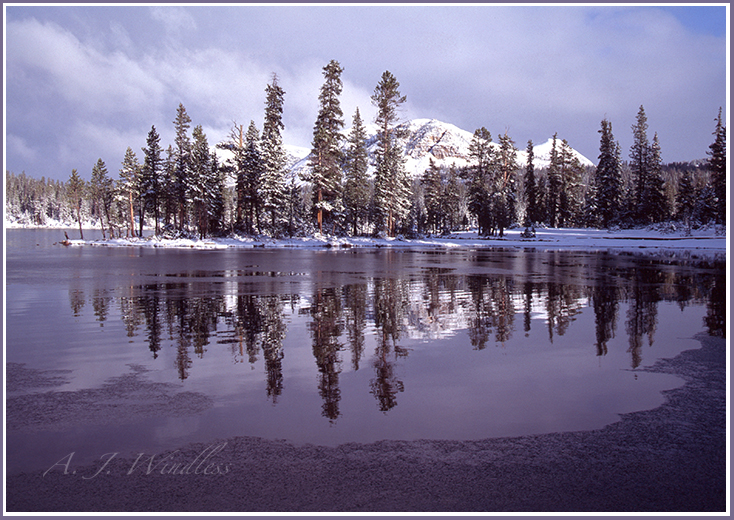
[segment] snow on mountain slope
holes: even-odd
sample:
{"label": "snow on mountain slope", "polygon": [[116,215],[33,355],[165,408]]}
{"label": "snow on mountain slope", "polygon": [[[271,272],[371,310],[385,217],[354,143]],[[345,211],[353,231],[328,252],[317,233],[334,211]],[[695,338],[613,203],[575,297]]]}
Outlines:
{"label": "snow on mountain slope", "polygon": [[[470,164],[469,148],[474,133],[459,128],[454,125],[433,119],[415,119],[401,124],[399,128],[406,130],[407,136],[400,140],[405,152],[407,171],[414,177],[420,177],[428,167],[431,159],[439,166],[448,167],[452,166],[463,167]],[[534,165],[537,169],[549,166],[552,137],[546,142],[534,147]],[[290,147],[288,151],[294,157],[301,153],[301,160],[292,165],[291,174],[297,176],[309,170],[308,159],[309,150],[305,148]],[[377,149],[377,126],[373,124],[365,125],[367,133],[367,149],[372,163]],[[524,148],[518,145],[517,162],[521,169],[527,164],[527,155]],[[573,152],[583,166],[594,166],[593,162],[574,150]],[[492,142],[495,147],[500,145],[496,142]],[[345,130],[344,134],[348,136],[349,130]],[[374,167],[370,166],[371,174]]]}
{"label": "snow on mountain slope", "polygon": [[[534,153],[534,164],[538,167],[543,167],[550,164],[550,156],[553,145],[553,138],[549,138],[545,143],[538,145],[534,145],[533,151]],[[596,166],[593,162],[584,156],[574,150],[573,152],[580,162],[582,166]],[[561,145],[561,140],[557,139],[557,146]],[[527,161],[526,154],[523,154],[525,163]]]}

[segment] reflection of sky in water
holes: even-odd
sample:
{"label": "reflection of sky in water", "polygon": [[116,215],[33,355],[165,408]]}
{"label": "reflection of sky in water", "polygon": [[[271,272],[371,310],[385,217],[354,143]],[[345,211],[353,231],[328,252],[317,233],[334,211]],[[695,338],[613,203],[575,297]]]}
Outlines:
{"label": "reflection of sky in water", "polygon": [[[352,253],[332,255],[305,251],[262,252],[253,254],[149,252],[135,263],[141,271],[131,270],[129,252],[87,248],[81,252],[55,247],[47,260],[9,256],[7,295],[7,360],[36,369],[72,369],[73,378],[59,390],[70,391],[99,387],[109,379],[129,372],[128,363],[146,366],[148,381],[180,383],[182,390],[205,393],[215,399],[215,407],[199,416],[145,419],[113,428],[87,425],[72,432],[25,435],[21,454],[45,445],[46,457],[96,448],[112,451],[167,449],[184,442],[243,435],[283,438],[299,443],[333,444],[391,439],[467,439],[598,428],[617,419],[619,413],[652,408],[663,402],[662,390],[682,385],[680,378],[631,370],[699,345],[690,337],[704,330],[705,303],[699,293],[683,311],[675,301],[682,286],[706,292],[704,277],[691,284],[693,270],[659,266],[666,274],[651,283],[624,275],[635,262],[606,258],[604,285],[615,280],[621,289],[605,302],[615,308],[615,324],[604,355],[597,356],[597,294],[588,288],[599,275],[584,254],[470,254]],[[252,363],[238,342],[245,332],[235,327],[238,313],[250,323],[257,311],[262,321],[269,304],[286,330],[280,350],[281,392],[269,398],[263,348]],[[364,349],[355,371],[346,323],[352,309],[343,286],[364,286]],[[154,358],[148,344],[143,303],[158,295],[161,346]],[[393,388],[391,410],[380,412],[374,386],[379,372]],[[195,353],[195,323],[207,323],[207,308],[217,309],[208,319],[209,337],[202,353]],[[408,353],[396,358],[393,343],[379,341],[392,319],[401,324],[397,345]],[[644,333],[637,356],[629,352],[631,328],[648,329],[652,320],[653,345]],[[129,337],[121,314],[126,297],[128,311],[139,303],[137,329]],[[178,326],[186,321],[188,366],[181,369]],[[188,302],[177,313],[165,296]],[[378,310],[378,292],[393,311]],[[315,330],[320,330],[325,346],[314,347]],[[256,295],[275,293],[282,293],[279,301]],[[478,317],[484,317],[485,330],[477,332]],[[42,281],[22,271],[45,273]],[[475,348],[477,336],[485,338],[482,350]]]}

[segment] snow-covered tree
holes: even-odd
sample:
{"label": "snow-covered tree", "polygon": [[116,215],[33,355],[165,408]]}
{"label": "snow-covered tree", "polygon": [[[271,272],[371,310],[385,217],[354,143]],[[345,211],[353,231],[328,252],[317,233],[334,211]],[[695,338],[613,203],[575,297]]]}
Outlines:
{"label": "snow-covered tree", "polygon": [[538,183],[536,179],[534,164],[534,146],[532,140],[529,140],[526,147],[527,159],[524,180],[524,192],[526,204],[526,212],[524,224],[527,228],[543,221],[543,215],[541,211],[541,200]]}
{"label": "snow-covered tree", "polygon": [[187,133],[191,123],[191,119],[188,115],[184,106],[181,102],[177,110],[176,119],[173,121],[175,130],[175,140],[174,157],[175,165],[174,169],[173,190],[174,198],[177,209],[177,229],[182,230],[186,228],[187,222],[187,197],[189,189],[189,182],[188,177],[191,171],[191,142]]}
{"label": "snow-covered tree", "polygon": [[369,164],[368,153],[366,147],[366,131],[358,107],[353,117],[352,126],[348,139],[345,157],[345,172],[344,203],[348,225],[351,226],[352,234],[357,235],[361,225],[367,220],[370,201],[370,189],[367,175]]}
{"label": "snow-covered tree", "polygon": [[548,191],[546,208],[548,222],[551,227],[558,227],[561,222],[563,184],[561,156],[556,132],[553,137],[550,159],[547,176],[548,180]]}
{"label": "snow-covered tree", "polygon": [[398,223],[408,215],[411,205],[411,185],[405,167],[403,153],[398,140],[400,136],[397,126],[399,122],[398,110],[407,98],[399,92],[399,83],[390,71],[385,71],[371,98],[378,111],[375,121],[378,126],[378,145],[376,153],[375,197],[375,206],[384,232],[390,236],[394,236]]}
{"label": "snow-covered tree", "polygon": [[491,204],[494,222],[500,237],[504,237],[504,230],[512,224],[515,219],[516,197],[516,174],[518,169],[517,160],[517,149],[506,131],[500,138],[500,147],[496,159],[496,173],[494,177],[494,187]]}
{"label": "snow-covered tree", "polygon": [[641,214],[642,222],[661,222],[665,220],[669,217],[670,213],[664,191],[664,182],[662,176],[662,163],[660,146],[657,132],[655,134],[648,153],[648,172],[646,185],[642,194],[641,201],[642,207],[646,209]]}
{"label": "snow-covered tree", "polygon": [[686,168],[683,172],[679,179],[676,200],[676,210],[675,217],[685,222],[690,229],[692,217],[696,202],[696,195],[690,170]]}
{"label": "snow-covered tree", "polygon": [[79,225],[80,237],[83,241],[82,214],[82,204],[87,191],[87,187],[86,183],[79,175],[77,170],[73,169],[67,184],[67,198],[74,209],[76,214],[75,216]]}
{"label": "snow-covered tree", "polygon": [[332,60],[322,69],[325,80],[319,96],[320,107],[314,128],[310,163],[312,168],[307,180],[313,184],[314,208],[316,215],[318,231],[322,234],[325,217],[331,221],[332,231],[336,225],[336,217],[343,211],[342,190],[342,172],[343,156],[340,145],[343,138],[341,131],[344,125],[343,114],[339,100],[342,90],[341,74],[343,70],[338,61]]}
{"label": "snow-covered tree", "polygon": [[599,161],[596,168],[595,178],[596,192],[596,203],[599,224],[607,228],[614,223],[618,223],[621,215],[623,200],[622,171],[620,162],[618,145],[614,139],[612,131],[612,123],[605,119],[601,123],[601,127],[599,131],[601,135]]}
{"label": "snow-covered tree", "polygon": [[110,231],[110,238],[113,232],[111,218],[111,211],[114,198],[114,181],[108,175],[108,171],[105,163],[100,157],[93,168],[89,188],[89,193],[92,200],[97,209],[98,216],[99,216],[103,239],[105,238],[105,222]]}
{"label": "snow-covered tree", "polygon": [[122,166],[120,172],[118,185],[119,191],[123,193],[127,203],[127,208],[129,209],[128,232],[129,236],[135,237],[135,229],[134,202],[140,197],[141,167],[135,154],[132,148],[128,147],[122,162]]}
{"label": "snow-covered tree", "polygon": [[260,214],[263,207],[263,196],[262,187],[264,172],[264,165],[260,147],[260,139],[259,132],[253,120],[251,121],[246,134],[242,169],[237,181],[238,198],[241,191],[243,198],[242,202],[246,217],[245,228],[250,235],[256,231],[261,232]]}
{"label": "snow-covered tree", "polygon": [[445,178],[443,195],[445,207],[445,215],[444,230],[448,232],[455,230],[461,225],[466,216],[466,203],[465,205],[466,192],[459,176],[457,166],[451,165],[448,170]]}
{"label": "snow-covered tree", "polygon": [[489,235],[493,228],[490,207],[490,200],[493,189],[492,165],[495,161],[495,153],[492,146],[492,138],[490,132],[484,127],[474,131],[469,150],[472,163],[467,172],[469,179],[469,200],[468,209],[477,219],[479,235]]}
{"label": "snow-covered tree", "polygon": [[211,202],[215,197],[220,197],[221,193],[210,193],[211,184],[214,173],[212,169],[212,160],[207,139],[200,124],[192,131],[193,142],[190,150],[189,171],[187,177],[187,201],[192,206],[195,223],[201,239],[207,234],[209,222],[209,210]]}
{"label": "snow-covered tree", "polygon": [[261,143],[262,175],[258,193],[264,211],[270,215],[270,233],[275,236],[281,233],[285,225],[284,209],[287,196],[285,178],[286,155],[283,147],[281,131],[285,128],[282,119],[285,90],[278,85],[277,75],[273,74],[271,83],[266,86],[266,108]]}
{"label": "snow-covered tree", "polygon": [[239,232],[245,228],[244,224],[246,201],[247,184],[245,174],[245,135],[243,125],[237,125],[236,122],[233,126],[227,141],[217,144],[218,148],[229,151],[232,155],[221,167],[222,171],[227,173],[234,181],[235,186],[234,219],[234,226]]}
{"label": "snow-covered tree", "polygon": [[575,226],[580,225],[585,192],[585,187],[582,180],[583,174],[583,168],[567,141],[564,138],[561,142],[559,158],[560,160],[562,193],[561,194],[560,219],[561,225],[570,226]]}
{"label": "snow-covered tree", "polygon": [[432,157],[430,158],[428,167],[423,174],[421,182],[422,183],[427,224],[429,230],[436,234],[442,227],[447,207],[444,198],[444,189],[440,169],[435,163]]}
{"label": "snow-covered tree", "polygon": [[[161,156],[160,137],[154,125],[148,134],[147,141],[147,147],[143,148],[144,158],[144,162],[142,170],[142,191],[144,195],[146,209],[153,213],[155,230],[156,235],[160,233],[160,224],[159,220],[160,214],[160,199],[163,186],[161,177],[163,164]],[[143,220],[142,215],[139,221],[139,237],[143,234]]]}
{"label": "snow-covered tree", "polygon": [[716,123],[716,127],[714,132],[715,140],[710,146],[707,154],[709,155],[708,166],[711,172],[713,189],[715,198],[716,221],[721,224],[726,224],[726,200],[727,196],[726,189],[726,128],[723,124],[722,119],[722,111],[720,107]]}
{"label": "snow-covered tree", "polygon": [[210,174],[206,182],[207,204],[206,208],[208,221],[207,226],[207,231],[209,235],[220,234],[226,229],[226,217],[225,217],[227,193],[226,182],[226,172],[221,166],[218,158],[215,152],[210,153],[211,164],[209,169]]}

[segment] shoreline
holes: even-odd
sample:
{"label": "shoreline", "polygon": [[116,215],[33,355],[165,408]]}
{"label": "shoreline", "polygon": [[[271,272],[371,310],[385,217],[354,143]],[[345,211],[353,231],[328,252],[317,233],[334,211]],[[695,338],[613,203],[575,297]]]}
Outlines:
{"label": "shoreline", "polygon": [[[588,251],[592,252],[601,251],[646,255],[657,254],[663,255],[680,254],[690,257],[711,260],[725,260],[728,242],[726,234],[721,234],[723,228],[718,227],[697,229],[690,235],[680,230],[650,227],[642,229],[617,230],[561,228],[537,229],[535,238],[522,238],[523,229],[518,228],[507,230],[504,238],[478,236],[476,232],[459,232],[446,236],[431,236],[408,239],[400,237],[394,238],[314,236],[276,239],[263,236],[238,236],[223,238],[166,238],[151,236],[140,238],[123,238],[90,240],[72,239],[66,240],[62,238],[55,244],[73,247],[148,248],[210,250],[285,249],[293,248],[338,250],[363,249],[382,249],[409,250],[432,249],[436,250],[517,249]],[[35,228],[9,228],[14,229],[39,229]]]}
{"label": "shoreline", "polygon": [[64,474],[64,468],[6,476],[7,511],[127,511],[340,512],[705,512],[726,511],[726,339],[698,333],[702,347],[682,352],[674,358],[661,360],[644,370],[678,375],[684,379],[684,386],[664,392],[666,402],[654,409],[621,415],[619,421],[597,430],[466,441],[383,441],[367,444],[350,443],[334,447],[309,445],[297,446],[281,441],[242,437],[185,446],[156,460],[116,459],[76,468],[77,474]]}

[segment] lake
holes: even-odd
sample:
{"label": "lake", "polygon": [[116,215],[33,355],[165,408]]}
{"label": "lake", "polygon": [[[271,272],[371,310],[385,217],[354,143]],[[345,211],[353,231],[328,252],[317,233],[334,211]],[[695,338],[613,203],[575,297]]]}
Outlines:
{"label": "lake", "polygon": [[664,401],[663,391],[683,385],[679,377],[644,371],[656,361],[701,346],[693,337],[701,332],[724,335],[726,280],[724,262],[623,254],[538,250],[256,249],[205,250],[60,246],[62,230],[11,230],[6,231],[7,471],[46,468],[73,452],[75,464],[99,458],[103,453],[155,453],[187,444],[244,435],[323,445],[396,439],[473,439],[601,428],[629,412],[654,408]]}

